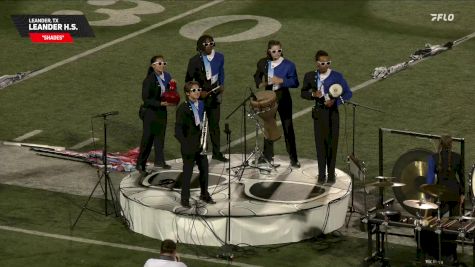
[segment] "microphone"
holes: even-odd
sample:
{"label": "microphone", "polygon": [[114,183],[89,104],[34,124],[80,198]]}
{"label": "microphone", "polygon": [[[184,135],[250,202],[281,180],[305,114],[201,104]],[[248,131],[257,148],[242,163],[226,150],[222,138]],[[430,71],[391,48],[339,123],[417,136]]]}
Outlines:
{"label": "microphone", "polygon": [[252,90],[251,87],[248,87],[248,88],[250,91],[250,95],[253,101],[257,101],[257,97],[256,96]]}
{"label": "microphone", "polygon": [[120,113],[117,111],[111,111],[109,112],[108,112],[100,114],[95,115],[90,118],[93,118],[103,117],[117,115]]}

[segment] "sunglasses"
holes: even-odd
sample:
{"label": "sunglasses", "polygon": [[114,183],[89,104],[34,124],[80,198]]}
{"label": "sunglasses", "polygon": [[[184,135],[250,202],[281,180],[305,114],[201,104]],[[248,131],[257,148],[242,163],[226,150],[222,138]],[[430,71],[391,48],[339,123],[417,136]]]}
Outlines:
{"label": "sunglasses", "polygon": [[278,49],[280,50],[273,50],[270,52],[274,54],[278,52],[279,53],[283,52],[282,51],[282,49]]}
{"label": "sunglasses", "polygon": [[209,42],[203,42],[202,45],[206,47],[211,46],[215,46],[215,42],[213,41]]}
{"label": "sunglasses", "polygon": [[200,92],[203,90],[200,88],[193,88],[189,90],[191,91],[189,92],[194,92],[192,93],[196,92]]}
{"label": "sunglasses", "polygon": [[317,65],[318,64],[322,66],[329,65],[327,66],[331,65],[331,61],[323,62],[317,61]]}
{"label": "sunglasses", "polygon": [[152,66],[154,64],[160,65],[162,65],[166,66],[167,64],[167,62],[155,62],[153,64],[152,62]]}

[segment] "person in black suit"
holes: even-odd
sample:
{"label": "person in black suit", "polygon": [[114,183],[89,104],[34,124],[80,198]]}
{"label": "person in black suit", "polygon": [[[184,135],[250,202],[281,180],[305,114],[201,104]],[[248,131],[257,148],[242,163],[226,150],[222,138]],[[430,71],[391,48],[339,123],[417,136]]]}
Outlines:
{"label": "person in black suit", "polygon": [[205,109],[203,101],[199,100],[201,89],[199,83],[195,81],[186,82],[184,89],[187,99],[186,101],[180,104],[176,112],[175,135],[181,145],[181,151],[183,163],[182,185],[181,196],[181,204],[183,207],[190,208],[189,198],[190,196],[190,183],[195,161],[199,170],[199,178],[201,193],[200,200],[210,204],[217,203],[213,200],[208,191],[208,162],[207,155],[202,153],[201,140],[202,128],[204,124],[203,118]]}
{"label": "person in black suit", "polygon": [[140,150],[136,165],[136,169],[142,173],[146,171],[146,163],[151,151],[152,145],[154,145],[155,151],[155,159],[154,163],[155,167],[161,167],[164,169],[169,169],[172,167],[165,163],[164,154],[164,144],[167,121],[167,106],[174,105],[167,102],[162,99],[162,94],[169,89],[169,83],[173,80],[171,76],[165,69],[167,63],[162,55],[158,55],[151,58],[148,70],[142,86],[142,94],[143,106],[145,109],[143,119],[143,133],[140,146]]}
{"label": "person in black suit", "polygon": [[[185,82],[192,81],[197,81],[202,89],[200,97],[205,101],[205,108],[209,121],[210,137],[212,145],[212,158],[219,161],[227,162],[228,160],[220,151],[220,128],[219,124],[220,118],[220,106],[224,89],[224,55],[214,50],[215,44],[213,37],[206,35],[202,35],[197,41],[196,49],[198,53],[190,59],[188,64]],[[220,87],[213,91],[212,90],[218,87]]]}
{"label": "person in black suit", "polygon": [[[289,88],[297,88],[299,85],[295,64],[291,61],[283,57],[281,42],[274,40],[269,40],[267,48],[267,57],[260,59],[257,64],[257,69],[254,75],[255,84],[257,88],[265,88],[265,90],[273,90],[276,94],[278,105],[278,111],[282,124],[287,151],[289,155],[292,167],[296,168],[300,168],[300,164],[298,160],[295,137],[292,118],[292,101]],[[273,141],[264,139],[264,146],[263,153],[268,162],[272,162],[274,154]]]}
{"label": "person in black suit", "polygon": [[[352,92],[342,74],[330,68],[331,62],[330,58],[327,52],[320,50],[315,54],[315,60],[317,67],[316,71],[311,71],[305,74],[303,84],[301,91],[301,97],[315,102],[312,112],[312,116],[314,124],[314,133],[318,165],[318,183],[323,184],[326,178],[328,183],[332,184],[336,182],[335,174],[337,147],[338,149],[339,129],[339,115],[338,106],[352,97]],[[332,85],[338,85],[342,88],[341,96],[337,98],[332,97],[329,90]]]}

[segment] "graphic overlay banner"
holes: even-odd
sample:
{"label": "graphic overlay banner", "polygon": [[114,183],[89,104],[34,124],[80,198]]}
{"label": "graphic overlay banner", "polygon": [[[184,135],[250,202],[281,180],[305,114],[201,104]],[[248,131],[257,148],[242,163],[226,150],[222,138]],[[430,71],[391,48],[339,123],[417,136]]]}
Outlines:
{"label": "graphic overlay banner", "polygon": [[94,33],[87,20],[84,15],[12,15],[11,17],[21,37],[30,37],[31,41],[37,43],[73,43],[73,37],[95,37]]}

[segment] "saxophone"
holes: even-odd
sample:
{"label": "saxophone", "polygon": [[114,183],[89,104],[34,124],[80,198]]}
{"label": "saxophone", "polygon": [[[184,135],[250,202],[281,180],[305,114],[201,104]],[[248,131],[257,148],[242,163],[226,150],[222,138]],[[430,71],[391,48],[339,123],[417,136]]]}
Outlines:
{"label": "saxophone", "polygon": [[206,112],[205,110],[203,117],[203,122],[201,130],[201,135],[200,144],[201,150],[200,154],[202,155],[206,155],[207,153],[207,142],[208,126],[208,122],[206,114]]}

